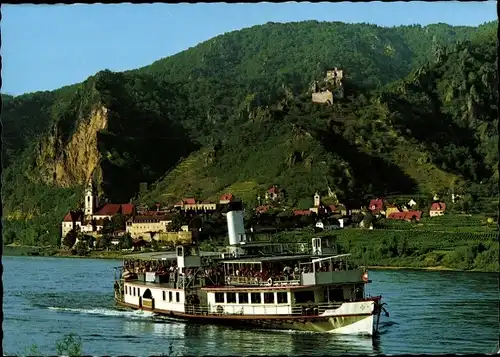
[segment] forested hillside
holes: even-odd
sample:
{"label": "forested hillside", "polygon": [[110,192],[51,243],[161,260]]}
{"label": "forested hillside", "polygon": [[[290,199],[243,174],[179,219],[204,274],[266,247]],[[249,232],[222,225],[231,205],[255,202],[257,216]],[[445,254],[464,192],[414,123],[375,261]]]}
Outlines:
{"label": "forested hillside", "polygon": [[227,122],[249,106],[270,105],[280,97],[276,90],[286,87],[296,94],[302,92],[312,81],[324,76],[325,69],[336,67],[342,68],[348,80],[366,90],[403,78],[418,66],[423,64],[446,46],[496,30],[496,22],[476,27],[455,27],[444,24],[439,24],[423,27],[419,25],[388,28],[365,24],[349,24],[334,22],[305,21],[297,23],[270,23],[221,35],[173,56],[155,62],[138,71],[171,81],[185,83],[184,90],[194,99],[192,103],[200,112],[202,122],[192,123],[190,129],[202,140],[213,137],[214,133],[225,136]]}
{"label": "forested hillside", "polygon": [[[210,198],[229,190],[252,203],[259,191],[273,183],[286,188],[289,204],[296,205],[316,190],[334,189],[340,198],[392,193],[433,192],[453,188],[476,197],[496,194],[498,189],[497,110],[495,23],[475,28],[442,25],[386,28],[364,25],[310,22],[263,25],[223,35],[141,69],[124,73],[100,72],[84,82],[51,92],[40,92],[12,98],[3,95],[3,199],[5,232],[28,244],[53,244],[58,241],[59,222],[67,210],[79,205],[82,186],[91,179],[98,185],[101,196],[116,202],[125,202],[137,196],[140,182],[157,183],[138,200],[150,203],[156,201],[170,202],[186,195]],[[323,77],[325,69],[336,67],[344,69],[346,97],[332,106],[312,105],[308,91],[311,81]],[[454,45],[465,39],[473,42]]]}

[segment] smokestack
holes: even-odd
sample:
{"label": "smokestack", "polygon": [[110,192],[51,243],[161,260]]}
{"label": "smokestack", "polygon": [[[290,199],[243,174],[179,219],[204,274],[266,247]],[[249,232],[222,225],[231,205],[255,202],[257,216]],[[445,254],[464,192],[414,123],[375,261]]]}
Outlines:
{"label": "smokestack", "polygon": [[226,215],[227,225],[228,226],[229,244],[233,246],[238,245],[247,241],[244,227],[244,223],[242,206],[241,202],[236,202],[229,204],[228,211]]}

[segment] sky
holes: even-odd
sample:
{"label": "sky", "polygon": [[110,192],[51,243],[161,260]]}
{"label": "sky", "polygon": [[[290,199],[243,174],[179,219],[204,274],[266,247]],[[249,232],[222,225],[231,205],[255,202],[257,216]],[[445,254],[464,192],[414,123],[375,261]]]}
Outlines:
{"label": "sky", "polygon": [[2,84],[1,92],[14,95],[43,90],[51,90],[83,81],[100,70],[122,71],[146,66],[157,60],[177,53],[220,34],[270,22],[285,22],[311,20],[326,21],[340,21],[348,23],[369,23],[381,26],[393,26],[417,24],[426,25],[439,22],[455,25],[475,26],[497,19],[496,1],[466,2],[443,1],[431,2],[308,3],[304,2],[240,4],[217,3],[211,4],[138,4],[13,5],[3,5],[1,26]]}

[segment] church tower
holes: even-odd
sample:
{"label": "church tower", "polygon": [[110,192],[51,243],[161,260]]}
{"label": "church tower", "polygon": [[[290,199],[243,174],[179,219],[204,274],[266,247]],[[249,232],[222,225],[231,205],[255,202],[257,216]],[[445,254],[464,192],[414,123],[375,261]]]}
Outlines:
{"label": "church tower", "polygon": [[90,182],[85,191],[84,214],[87,218],[87,216],[91,216],[94,214],[95,210],[96,200],[95,195],[92,184]]}
{"label": "church tower", "polygon": [[320,205],[320,196],[318,192],[316,192],[314,196],[314,207],[319,207]]}

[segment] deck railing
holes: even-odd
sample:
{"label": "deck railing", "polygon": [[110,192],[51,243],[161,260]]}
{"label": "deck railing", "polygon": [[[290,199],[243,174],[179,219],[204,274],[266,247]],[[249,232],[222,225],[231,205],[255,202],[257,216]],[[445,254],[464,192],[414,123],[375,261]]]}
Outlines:
{"label": "deck railing", "polygon": [[231,275],[226,278],[226,284],[231,285],[244,285],[267,286],[281,286],[300,285],[300,279],[286,280],[264,280],[259,277],[247,277],[241,276]]}
{"label": "deck railing", "polygon": [[[243,315],[246,310],[246,315],[268,315],[291,316],[310,316],[321,315],[327,310],[333,310],[339,308],[343,303],[337,303],[335,304],[314,305],[308,304],[290,307],[291,306],[285,304],[281,305],[256,305],[248,304],[242,305],[238,304],[232,305],[220,305],[216,304],[212,306],[208,305],[206,306],[185,304],[185,312],[189,314],[200,315]],[[287,312],[283,313],[284,308],[286,308]]]}

